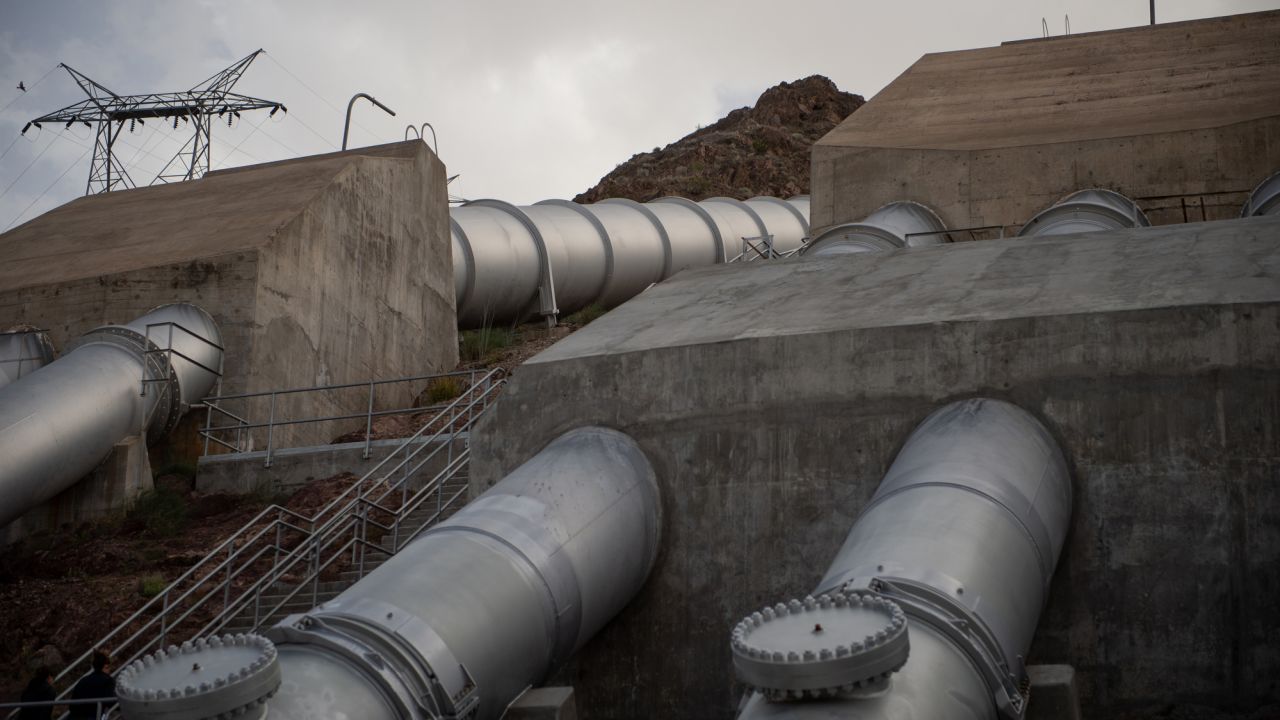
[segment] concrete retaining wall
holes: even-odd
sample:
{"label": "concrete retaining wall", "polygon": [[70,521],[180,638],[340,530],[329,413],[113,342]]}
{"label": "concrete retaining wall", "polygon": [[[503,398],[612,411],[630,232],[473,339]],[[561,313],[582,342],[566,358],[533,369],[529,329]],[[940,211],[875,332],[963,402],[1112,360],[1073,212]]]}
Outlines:
{"label": "concrete retaining wall", "polygon": [[[200,180],[80,198],[0,236],[7,257],[0,269],[0,327],[23,322],[48,329],[58,348],[99,324],[128,322],[157,305],[177,301],[194,302],[211,313],[221,328],[226,354],[222,393],[250,392],[416,375],[453,369],[458,357],[444,166],[423,143],[414,141],[211,173]],[[276,417],[316,417],[353,407],[346,394],[282,397]],[[329,428],[310,425],[283,429],[282,444],[304,445],[330,442]],[[379,395],[379,407],[405,406],[420,389],[402,388]],[[250,409],[252,419],[265,423],[269,412],[266,400]]]}
{"label": "concrete retaining wall", "polygon": [[1118,717],[1125,710],[1197,703],[1232,711],[1280,699],[1280,348],[1280,222],[1261,219],[1043,240],[1011,240],[807,261],[787,261],[690,271],[648,291],[515,370],[505,393],[474,434],[473,490],[479,492],[572,426],[603,424],[634,436],[653,463],[664,490],[663,550],[649,584],[621,616],[586,646],[558,682],[574,686],[583,718],[731,718],[741,690],[732,680],[727,632],[740,616],[783,597],[801,595],[814,585],[908,434],[927,414],[949,400],[980,394],[1009,400],[1040,416],[1056,434],[1073,469],[1076,497],[1073,525],[1029,662],[1072,664],[1088,718]]}

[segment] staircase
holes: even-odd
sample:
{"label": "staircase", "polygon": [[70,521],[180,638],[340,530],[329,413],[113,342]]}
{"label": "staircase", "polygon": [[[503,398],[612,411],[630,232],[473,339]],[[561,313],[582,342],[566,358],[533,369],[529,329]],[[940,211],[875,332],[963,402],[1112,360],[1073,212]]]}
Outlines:
{"label": "staircase", "polygon": [[[480,377],[354,483],[311,517],[278,505],[266,508],[56,675],[54,683],[64,685],[88,671],[93,650],[106,650],[120,668],[148,653],[198,637],[219,633],[256,631],[269,626],[290,613],[304,612],[345,590],[404,547],[422,531],[455,513],[467,501],[470,430],[500,393],[505,372],[499,367]],[[443,460],[444,467],[430,476],[423,468],[438,467]]]}
{"label": "staircase", "polygon": [[450,497],[465,498],[469,485],[468,462],[460,463],[457,471],[442,481],[440,492],[433,494],[439,502],[426,501],[422,503],[399,519],[398,532],[380,532],[376,542],[378,550],[366,553],[361,562],[350,568],[339,571],[336,579],[298,582],[281,581],[263,589],[251,604],[243,609],[220,629],[221,633],[237,633],[258,632],[274,625],[289,615],[307,612],[317,605],[333,599],[377,568],[416,537],[420,531],[449,518],[463,506],[462,502],[445,503]]}

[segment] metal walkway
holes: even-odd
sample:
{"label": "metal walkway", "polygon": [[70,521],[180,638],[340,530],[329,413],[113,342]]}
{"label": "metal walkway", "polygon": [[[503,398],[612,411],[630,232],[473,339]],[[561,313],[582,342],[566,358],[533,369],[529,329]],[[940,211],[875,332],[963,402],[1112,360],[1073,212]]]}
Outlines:
{"label": "metal walkway", "polygon": [[[466,440],[472,427],[500,392],[506,372],[498,368],[479,376],[458,396],[337,497],[310,517],[278,505],[267,507],[56,675],[54,685],[72,680],[87,672],[93,649],[107,650],[119,668],[148,653],[207,634],[258,631],[291,613],[308,610],[359,580],[412,541],[421,531],[448,517],[466,502],[470,452]],[[427,478],[424,467],[440,467],[444,467]],[[58,698],[69,696],[69,686]]]}

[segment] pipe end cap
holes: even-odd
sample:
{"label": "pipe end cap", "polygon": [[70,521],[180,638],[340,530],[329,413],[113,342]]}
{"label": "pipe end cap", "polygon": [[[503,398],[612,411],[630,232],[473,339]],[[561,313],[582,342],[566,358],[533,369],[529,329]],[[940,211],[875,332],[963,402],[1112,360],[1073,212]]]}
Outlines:
{"label": "pipe end cap", "polygon": [[731,642],[734,666],[739,679],[774,701],[834,697],[883,685],[891,674],[905,665],[909,654],[909,642],[906,615],[896,603],[874,592],[863,590],[852,590],[802,598],[765,608],[746,617],[733,628]]}
{"label": "pipe end cap", "polygon": [[266,638],[256,634],[238,634],[201,638],[145,656],[127,665],[117,674],[116,691],[124,717],[130,720],[228,719],[246,716],[261,708],[280,686],[281,674],[275,646]]}

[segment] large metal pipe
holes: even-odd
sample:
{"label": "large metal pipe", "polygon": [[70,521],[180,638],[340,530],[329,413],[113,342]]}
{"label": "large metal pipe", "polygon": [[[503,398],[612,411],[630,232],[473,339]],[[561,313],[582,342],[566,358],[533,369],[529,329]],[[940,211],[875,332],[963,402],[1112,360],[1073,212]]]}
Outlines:
{"label": "large metal pipe", "polygon": [[1018,236],[1049,236],[1149,226],[1149,221],[1135,202],[1119,193],[1104,189],[1088,189],[1074,192],[1036,215],[1021,228]]}
{"label": "large metal pipe", "polygon": [[48,335],[43,330],[23,328],[0,332],[0,388],[49,364],[54,360],[54,350]]}
{"label": "large metal pipe", "polygon": [[898,201],[884,205],[859,222],[835,225],[818,234],[803,249],[802,254],[807,257],[823,257],[844,254],[879,251],[940,244],[948,241],[945,225],[933,210],[922,204],[910,201]]}
{"label": "large metal pipe", "polygon": [[1260,183],[1251,193],[1242,210],[1241,217],[1251,217],[1255,216],[1280,214],[1280,170]]}
{"label": "large metal pipe", "polygon": [[[467,718],[496,720],[525,689],[542,682],[630,601],[643,585],[655,561],[660,537],[660,498],[653,469],[635,442],[618,431],[595,427],[570,430],[448,520],[433,527],[340,596],[303,615],[290,616],[267,633],[275,647],[231,640],[241,659],[207,642],[192,646],[171,668],[165,662],[173,653],[150,656],[120,673],[118,687],[126,717],[210,717],[269,700],[267,716],[275,720]],[[264,653],[256,663],[244,661],[257,651]]]}
{"label": "large metal pipe", "polygon": [[154,440],[171,430],[187,407],[205,397],[216,380],[222,353],[218,328],[210,316],[195,305],[175,304],[160,307],[124,326],[103,326],[83,335],[73,349],[44,368],[0,389],[0,523],[0,528],[83,478],[125,437],[145,432]]}
{"label": "large metal pipe", "polygon": [[[758,687],[745,698],[739,718],[918,720],[923,717],[968,720],[1021,717],[1027,705],[1024,662],[1068,527],[1073,493],[1066,464],[1052,436],[1033,416],[1010,404],[988,399],[972,399],[947,405],[930,416],[913,432],[857,521],[810,599],[755,614],[736,627],[733,648],[735,666]],[[877,609],[888,619],[897,608],[905,612],[907,632],[901,636],[888,624],[885,635],[839,634],[848,609]],[[762,655],[760,644],[790,643],[797,657]],[[772,637],[754,631],[762,627],[785,634]],[[802,631],[786,634],[788,620]],[[893,659],[883,655],[898,642]],[[769,688],[774,676],[785,687]],[[800,695],[812,699],[769,700]],[[837,674],[823,677],[824,664]],[[858,667],[872,675],[858,676]]]}
{"label": "large metal pipe", "polygon": [[455,289],[459,328],[518,323],[536,316],[555,318],[594,304],[613,307],[685,268],[730,261],[743,252],[743,238],[769,237],[776,252],[798,249],[808,234],[809,197],[801,196],[786,201],[762,196],[743,201],[727,198],[711,198],[697,203],[681,198],[663,198],[644,204],[618,198],[588,205],[555,199],[520,207],[496,200],[476,200],[451,210]]}

